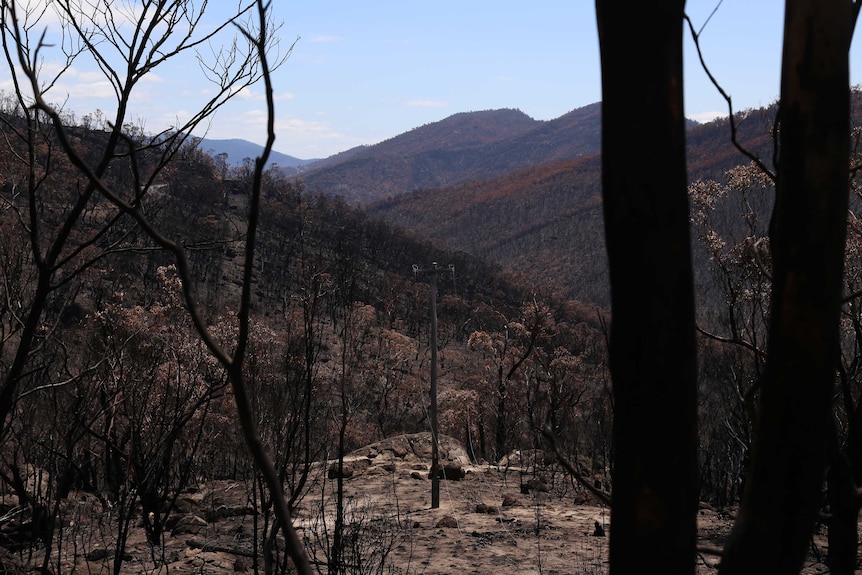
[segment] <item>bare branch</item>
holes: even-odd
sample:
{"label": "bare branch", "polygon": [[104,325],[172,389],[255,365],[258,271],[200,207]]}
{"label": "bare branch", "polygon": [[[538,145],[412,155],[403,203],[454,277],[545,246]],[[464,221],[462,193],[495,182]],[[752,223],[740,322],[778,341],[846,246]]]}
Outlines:
{"label": "bare branch", "polygon": [[545,426],[542,433],[549,442],[552,449],[557,457],[558,461],[569,474],[581,485],[606,505],[611,506],[611,495],[597,488],[578,471],[568,460],[560,449],[555,435],[549,427]]}
{"label": "bare branch", "polygon": [[20,400],[32,394],[49,389],[61,388],[79,381],[86,376],[96,371],[107,359],[104,358],[95,364],[88,367],[79,373],[65,380],[42,385],[28,390],[28,391],[21,393],[15,400]]}
{"label": "bare branch", "polygon": [[708,338],[722,343],[731,344],[749,350],[753,352],[762,359],[766,359],[766,353],[750,342],[738,337],[725,337],[707,331],[703,328],[699,326],[695,326],[697,332]]}
{"label": "bare branch", "polygon": [[701,49],[699,40],[700,32],[695,31],[693,23],[687,14],[684,14],[684,18],[688,25],[691,33],[692,39],[695,45],[701,65],[703,69],[712,83],[717,89],[728,105],[728,114],[731,131],[731,141],[735,148],[757,165],[758,168],[772,180],[775,181],[775,174],[754,154],[742,145],[738,140],[738,131],[731,98],[718,82],[709,69],[706,63]]}
{"label": "bare branch", "polygon": [[[267,60],[267,29],[266,24],[269,1],[265,4],[261,0],[257,3],[260,26],[259,35],[255,43],[260,58],[267,103],[267,139],[262,153],[256,159],[249,213],[241,300],[239,313],[240,327],[236,347],[229,372],[240,420],[249,450],[272,496],[279,525],[284,535],[287,552],[301,575],[312,575],[312,569],[301,542],[296,534],[284,494],[282,482],[256,431],[253,413],[243,378],[242,367],[248,340],[252,280],[262,186],[262,175],[275,140],[275,110],[272,83]],[[247,36],[250,31],[243,30]]]}

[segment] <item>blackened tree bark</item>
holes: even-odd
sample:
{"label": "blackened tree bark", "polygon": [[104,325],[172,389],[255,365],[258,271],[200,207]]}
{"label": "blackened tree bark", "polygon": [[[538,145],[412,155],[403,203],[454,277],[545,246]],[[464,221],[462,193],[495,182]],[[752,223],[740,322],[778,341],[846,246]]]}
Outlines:
{"label": "blackened tree bark", "polygon": [[776,201],[770,226],[773,274],[768,356],[764,375],[750,471],[739,514],[724,553],[719,573],[798,573],[802,566],[811,532],[819,509],[828,451],[831,402],[835,380],[848,194],[847,168],[849,160],[849,91],[848,52],[851,33],[853,3],[848,0],[790,0],[786,1],[779,126]]}
{"label": "blackened tree bark", "polygon": [[604,214],[611,283],[612,319],[610,354],[614,404],[614,442],[612,520],[610,556],[610,573],[695,573],[697,490],[696,352],[692,268],[690,250],[683,103],[682,41],[684,0],[664,0],[649,2],[596,0],[602,67],[603,121],[602,144]]}
{"label": "blackened tree bark", "polygon": [[830,510],[828,523],[827,562],[831,575],[854,575],[856,571],[859,544],[858,521],[860,502],[857,492],[857,487],[862,481],[862,408],[850,400],[849,383],[842,372],[841,377],[841,387],[845,389],[845,408],[847,415],[846,444],[842,447],[836,431],[832,440],[833,446],[829,452],[830,458],[827,476],[827,494]]}

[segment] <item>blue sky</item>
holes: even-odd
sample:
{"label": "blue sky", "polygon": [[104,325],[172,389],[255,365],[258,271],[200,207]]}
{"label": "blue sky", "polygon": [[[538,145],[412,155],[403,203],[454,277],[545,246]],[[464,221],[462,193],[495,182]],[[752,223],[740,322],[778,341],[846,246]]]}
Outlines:
{"label": "blue sky", "polygon": [[[361,3],[354,0],[274,0],[274,19],[284,23],[279,31],[284,49],[299,37],[291,56],[275,73],[278,151],[305,159],[325,157],[361,144],[372,144],[459,112],[514,107],[542,121],[600,100],[600,64],[593,0],[562,0],[525,2],[474,0],[423,2],[380,0]],[[724,0],[701,34],[701,44],[711,69],[733,99],[736,110],[769,105],[779,94],[783,2],[775,0]],[[208,87],[193,62],[171,69],[160,69],[135,100],[132,114],[145,119],[147,129],[155,132],[194,109]],[[242,94],[216,117],[206,136],[213,138],[241,138],[262,143],[264,110],[259,86]],[[702,121],[726,113],[726,105],[701,70],[691,40],[686,39],[686,115]],[[95,109],[109,109],[111,100],[99,89],[93,71],[82,66],[58,88],[71,95],[67,104],[79,115]],[[702,26],[720,0],[688,0],[686,9],[697,27]],[[852,82],[859,82],[860,43],[857,39],[851,54]],[[236,2],[213,0],[209,3],[213,18]],[[632,99],[637,98],[637,86],[632,86]],[[0,89],[7,85],[0,75]]]}
{"label": "blue sky", "polygon": [[[293,95],[291,100],[279,103],[279,150],[300,157],[326,156],[359,144],[374,143],[458,112],[515,107],[536,119],[547,120],[601,99],[599,53],[593,1],[583,0],[521,2],[474,0],[423,2],[360,2],[323,0],[317,2],[283,3],[276,7],[276,17],[285,22],[281,34],[286,40],[301,36],[288,63],[279,71],[277,82]],[[771,103],[778,96],[783,1],[724,0],[700,37],[708,59],[739,108],[757,107]],[[697,64],[691,41],[686,41],[686,112],[690,117],[711,118],[727,108]],[[690,17],[700,27],[718,1],[690,0],[687,4]]]}

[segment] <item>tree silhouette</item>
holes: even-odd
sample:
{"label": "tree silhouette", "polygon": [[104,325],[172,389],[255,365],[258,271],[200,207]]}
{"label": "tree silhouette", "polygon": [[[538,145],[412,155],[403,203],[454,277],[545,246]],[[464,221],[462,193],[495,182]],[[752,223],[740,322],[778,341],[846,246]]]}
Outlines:
{"label": "tree silhouette", "polygon": [[[697,478],[696,365],[692,268],[690,255],[683,105],[682,45],[683,0],[626,3],[622,9],[618,2],[596,1],[602,64],[603,124],[602,133],[602,172],[604,209],[611,287],[612,324],[609,349],[614,402],[612,524],[609,556],[611,573],[694,573],[698,487]],[[631,134],[649,135],[652,142],[637,154],[631,154]]]}
{"label": "tree silhouette", "polygon": [[742,503],[722,560],[720,573],[796,573],[801,569],[811,531],[819,510],[831,428],[831,410],[839,347],[838,329],[842,297],[842,280],[848,200],[849,130],[849,49],[856,3],[845,0],[791,0],[786,3],[781,93],[777,125],[778,138],[775,205],[769,229],[773,276],[767,354],[749,472]]}

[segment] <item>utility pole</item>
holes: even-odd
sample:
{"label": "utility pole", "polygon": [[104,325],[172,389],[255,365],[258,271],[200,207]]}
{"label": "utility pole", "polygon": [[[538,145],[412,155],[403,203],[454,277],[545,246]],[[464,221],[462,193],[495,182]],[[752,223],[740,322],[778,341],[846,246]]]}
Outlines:
{"label": "utility pole", "polygon": [[431,473],[432,484],[431,509],[439,509],[439,481],[439,452],[438,441],[439,435],[437,401],[437,314],[436,310],[437,290],[437,279],[439,275],[446,273],[454,273],[454,265],[450,264],[447,269],[440,266],[434,261],[430,269],[420,269],[417,265],[413,265],[414,278],[421,273],[430,273],[431,301],[431,344],[430,393],[430,410],[432,445],[432,458]]}

